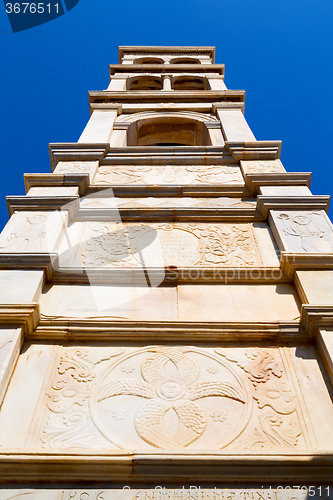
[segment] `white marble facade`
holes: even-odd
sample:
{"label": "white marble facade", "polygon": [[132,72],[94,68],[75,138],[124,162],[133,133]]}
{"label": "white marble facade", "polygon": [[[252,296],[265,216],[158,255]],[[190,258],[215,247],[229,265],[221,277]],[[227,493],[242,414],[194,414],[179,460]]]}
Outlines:
{"label": "white marble facade", "polygon": [[333,227],[326,213],[327,198],[310,194],[308,174],[286,172],[280,158],[280,141],[257,141],[244,116],[244,91],[229,91],[224,84],[224,65],[215,64],[214,47],[119,47],[119,65],[110,65],[111,81],[107,91],[89,93],[91,117],[77,144],[50,145],[52,173],[26,175],[27,195],[7,198],[11,216],[0,237],[0,499],[63,500],[176,500],[263,500],[333,498],[333,339]]}

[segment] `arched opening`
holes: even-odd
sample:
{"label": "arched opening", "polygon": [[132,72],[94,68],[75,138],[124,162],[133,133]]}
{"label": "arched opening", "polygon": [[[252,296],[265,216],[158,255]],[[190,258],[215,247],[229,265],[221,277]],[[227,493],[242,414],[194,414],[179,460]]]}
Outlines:
{"label": "arched opening", "polygon": [[181,75],[183,76],[176,77],[173,79],[172,88],[175,90],[205,90],[206,86],[206,78],[204,77],[189,75]]}
{"label": "arched opening", "polygon": [[139,57],[141,58],[137,58],[134,60],[134,64],[164,64],[164,60],[162,58],[154,57]]}
{"label": "arched opening", "polygon": [[136,76],[129,78],[128,86],[129,90],[161,90],[162,88],[162,78],[158,76],[150,75],[144,75],[140,76]]}
{"label": "arched opening", "polygon": [[178,57],[170,60],[170,64],[201,64],[199,59],[192,57]]}
{"label": "arched opening", "polygon": [[203,121],[180,116],[178,117],[174,116],[151,117],[139,120],[131,124],[128,130],[128,145],[147,146],[167,146],[171,147],[182,146],[194,146],[207,145],[207,129]]}

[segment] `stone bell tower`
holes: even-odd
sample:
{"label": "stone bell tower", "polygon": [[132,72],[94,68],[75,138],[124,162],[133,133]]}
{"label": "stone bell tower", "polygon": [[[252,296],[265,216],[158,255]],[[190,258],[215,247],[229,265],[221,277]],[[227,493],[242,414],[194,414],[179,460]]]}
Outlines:
{"label": "stone bell tower", "polygon": [[313,196],[309,189],[311,173],[286,172],[280,160],[281,141],[257,141],[244,117],[245,91],[227,89],[224,82],[224,65],[216,64],[214,47],[119,47],[119,64],[110,66],[110,83],[107,90],[89,93],[91,117],[77,143],[50,144],[51,173],[25,175],[27,196],[8,196],[9,221],[0,236],[0,397],[0,499],[39,500],[302,500],[311,497],[333,498],[333,416],[332,397],[333,365],[333,227],[327,215],[329,196]]}

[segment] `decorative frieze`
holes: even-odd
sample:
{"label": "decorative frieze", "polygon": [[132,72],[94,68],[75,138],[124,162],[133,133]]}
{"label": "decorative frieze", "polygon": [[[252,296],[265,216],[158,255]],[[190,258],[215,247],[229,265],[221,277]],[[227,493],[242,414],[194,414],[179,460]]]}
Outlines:
{"label": "decorative frieze", "polygon": [[333,252],[333,232],[331,224],[323,210],[295,210],[291,211],[271,210],[271,227],[277,242],[282,250],[289,252],[298,253],[306,252],[313,253],[328,253]]}

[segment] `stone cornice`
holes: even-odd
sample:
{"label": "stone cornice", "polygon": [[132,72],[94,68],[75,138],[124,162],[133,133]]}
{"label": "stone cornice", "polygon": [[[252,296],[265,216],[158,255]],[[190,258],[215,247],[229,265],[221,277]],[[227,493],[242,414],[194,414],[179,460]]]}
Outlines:
{"label": "stone cornice", "polygon": [[263,217],[268,217],[269,211],[272,210],[321,210],[328,212],[330,197],[325,195],[299,196],[270,196],[258,195],[257,200],[257,210],[262,213]]}
{"label": "stone cornice", "polygon": [[204,73],[208,75],[211,73],[217,73],[224,77],[225,68],[225,64],[127,64],[115,65],[109,65],[109,70],[110,76],[121,73],[129,74],[130,73],[157,73],[162,74],[167,73]]}
{"label": "stone cornice", "polygon": [[311,177],[311,173],[305,172],[292,172],[270,173],[249,173],[243,172],[245,183],[251,193],[258,194],[259,190],[261,186],[305,186],[310,187]]}
{"label": "stone cornice", "polygon": [[274,160],[280,158],[282,141],[263,141],[241,142],[236,142],[226,141],[225,145],[227,149],[237,161],[242,160]]}
{"label": "stone cornice", "polygon": [[58,267],[57,264],[58,255],[56,252],[34,253],[10,253],[0,252],[0,270],[18,269],[37,270],[44,270],[47,278],[51,278],[54,272],[54,268]]}
{"label": "stone cornice", "polygon": [[333,253],[311,253],[307,252],[299,253],[291,253],[283,251],[281,253],[281,258],[280,262],[281,268],[285,275],[292,279],[294,274],[294,271],[299,270],[326,270],[333,269]]}
{"label": "stone cornice", "polygon": [[215,59],[215,46],[118,46],[118,51],[119,63],[120,63],[125,54],[142,55],[150,56],[166,54],[179,55],[207,55],[211,58],[214,63]]}
{"label": "stone cornice", "polygon": [[82,197],[89,187],[90,182],[90,178],[89,173],[67,173],[61,174],[44,174],[38,173],[24,174],[24,179],[26,191],[27,193],[31,187],[78,187],[80,196],[81,195]]}
{"label": "stone cornice", "polygon": [[13,327],[22,327],[25,334],[27,335],[33,331],[37,327],[40,317],[40,311],[38,303],[31,303],[27,304],[0,304],[0,324],[4,327],[8,326]]}
{"label": "stone cornice", "polygon": [[317,336],[319,328],[333,328],[333,305],[321,305],[303,304],[302,308],[301,317],[301,323],[308,333],[309,337],[313,338]]}
{"label": "stone cornice", "polygon": [[67,210],[72,213],[77,211],[79,208],[79,195],[75,196],[40,196],[36,197],[28,196],[7,196],[6,200],[8,212],[10,217],[17,210],[29,211],[48,210]]}
{"label": "stone cornice", "polygon": [[53,171],[59,161],[90,161],[99,160],[103,159],[107,152],[109,148],[109,143],[49,143],[49,150],[51,166],[51,170]]}
{"label": "stone cornice", "polygon": [[81,318],[76,317],[46,316],[42,314],[38,327],[30,334],[29,338],[37,340],[62,340],[70,338],[74,341],[94,340],[99,341],[151,341],[165,342],[166,338],[171,342],[195,342],[199,341],[204,343],[232,341],[247,343],[259,342],[263,343],[296,341],[303,342],[309,341],[308,333],[300,326],[299,321],[254,322],[198,322],[164,321],[163,323],[154,321],[134,321],[119,319],[110,316]]}

